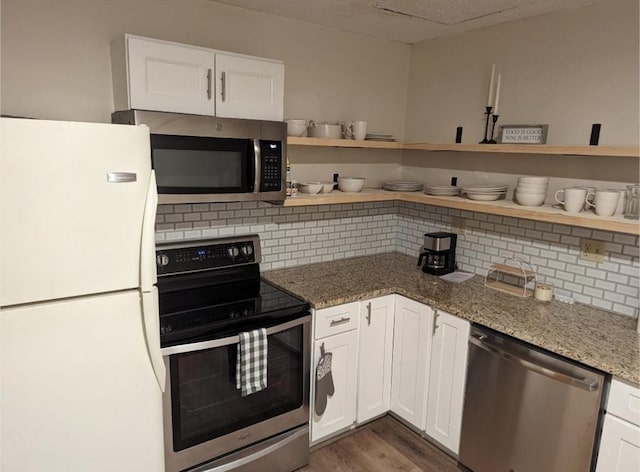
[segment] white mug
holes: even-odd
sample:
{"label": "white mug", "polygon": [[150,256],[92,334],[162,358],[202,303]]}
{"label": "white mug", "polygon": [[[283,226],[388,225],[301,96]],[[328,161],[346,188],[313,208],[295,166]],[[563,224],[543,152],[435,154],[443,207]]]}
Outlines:
{"label": "white mug", "polygon": [[[555,200],[559,203],[563,205],[567,213],[578,213],[582,211],[587,198],[587,189],[583,188],[566,188],[557,191],[555,194]],[[563,195],[563,199],[558,198],[561,192]]]}
{"label": "white mug", "polygon": [[344,125],[344,137],[348,139],[363,140],[365,139],[367,128],[367,121],[353,121]]}
{"label": "white mug", "polygon": [[367,121],[357,121],[353,122],[353,136],[355,140],[364,140],[366,136],[367,128]]}
{"label": "white mug", "polygon": [[[599,216],[613,216],[616,210],[620,196],[620,193],[616,190],[597,190],[592,203],[587,201],[588,206],[595,208],[595,213]],[[587,198],[594,192],[589,192]]]}

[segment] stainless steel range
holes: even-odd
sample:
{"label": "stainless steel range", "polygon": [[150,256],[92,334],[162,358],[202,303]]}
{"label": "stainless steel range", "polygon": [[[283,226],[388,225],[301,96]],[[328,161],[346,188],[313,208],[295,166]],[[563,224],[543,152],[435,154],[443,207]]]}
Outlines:
{"label": "stainless steel range", "polygon": [[[258,235],[241,237],[173,244],[158,244],[157,257],[161,344],[168,379],[164,399],[165,455],[167,472],[189,471],[242,472],[265,470],[272,472],[289,472],[308,464],[309,434],[309,376],[311,335],[309,304],[260,280],[260,245]],[[243,397],[236,384],[236,363],[238,352],[239,333],[250,331],[265,327],[267,336],[267,386],[262,390]]]}

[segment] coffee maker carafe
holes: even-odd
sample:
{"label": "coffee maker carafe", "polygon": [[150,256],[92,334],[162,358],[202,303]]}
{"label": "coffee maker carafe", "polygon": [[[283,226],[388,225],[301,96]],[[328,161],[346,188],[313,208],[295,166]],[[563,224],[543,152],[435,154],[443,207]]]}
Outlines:
{"label": "coffee maker carafe", "polygon": [[422,271],[429,274],[436,275],[442,275],[450,273],[454,271],[456,266],[455,261],[455,254],[457,235],[453,233],[442,232],[426,233],[425,235],[423,249],[418,260],[418,266],[422,265]]}

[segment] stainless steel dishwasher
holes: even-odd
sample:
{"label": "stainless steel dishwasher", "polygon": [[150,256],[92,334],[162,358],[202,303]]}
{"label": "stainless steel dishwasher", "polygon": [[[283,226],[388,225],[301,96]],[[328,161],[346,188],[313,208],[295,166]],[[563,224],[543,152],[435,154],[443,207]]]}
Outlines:
{"label": "stainless steel dishwasher", "polygon": [[471,330],[469,340],[469,353],[459,458],[460,463],[474,472],[586,472],[594,469],[594,445],[599,434],[603,397],[604,374],[539,350],[506,336],[474,326]]}

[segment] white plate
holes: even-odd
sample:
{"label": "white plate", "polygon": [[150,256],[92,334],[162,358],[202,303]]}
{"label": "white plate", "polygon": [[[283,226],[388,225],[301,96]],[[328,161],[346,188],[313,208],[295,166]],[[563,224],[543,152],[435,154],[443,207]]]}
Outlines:
{"label": "white plate", "polygon": [[508,185],[475,185],[471,186],[463,187],[463,191],[466,192],[468,191],[480,193],[481,192],[486,192],[505,191],[508,189]]}
{"label": "white plate", "polygon": [[456,196],[460,194],[460,188],[457,187],[445,186],[441,187],[426,187],[424,193],[436,196]]}
{"label": "white plate", "polygon": [[481,201],[494,201],[500,199],[504,194],[505,193],[491,194],[484,194],[470,193],[472,194],[467,193],[468,198],[472,200]]}

